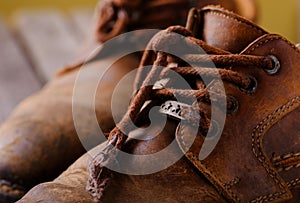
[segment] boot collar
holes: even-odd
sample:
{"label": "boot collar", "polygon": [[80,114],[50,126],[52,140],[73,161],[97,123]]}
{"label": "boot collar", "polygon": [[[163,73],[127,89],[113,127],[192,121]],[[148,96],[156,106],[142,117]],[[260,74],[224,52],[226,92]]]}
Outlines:
{"label": "boot collar", "polygon": [[216,6],[207,6],[200,10],[194,9],[191,10],[192,14],[190,13],[187,25],[189,29],[193,30],[195,36],[199,39],[201,39],[211,45],[233,53],[240,53],[248,45],[253,41],[259,37],[268,33],[265,30],[261,28],[245,18],[237,15],[220,7]]}

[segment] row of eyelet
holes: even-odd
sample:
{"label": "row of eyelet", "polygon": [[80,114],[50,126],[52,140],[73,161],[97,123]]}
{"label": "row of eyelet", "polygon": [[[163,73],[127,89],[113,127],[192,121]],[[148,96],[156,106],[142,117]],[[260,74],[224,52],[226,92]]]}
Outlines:
{"label": "row of eyelet", "polygon": [[[280,62],[276,56],[272,55],[270,55],[266,56],[272,60],[272,69],[267,69],[265,68],[263,69],[267,74],[272,75],[276,74],[279,70],[281,66]],[[256,78],[250,75],[248,76],[251,82],[250,83],[249,87],[246,89],[240,88],[241,90],[242,91],[248,94],[252,94],[256,92],[258,84]],[[230,114],[237,112],[238,108],[239,108],[239,104],[237,100],[234,96],[230,95],[228,97],[231,101],[233,104],[233,105],[229,110],[228,108],[228,113],[232,113]]]}
{"label": "row of eyelet", "polygon": [[[279,60],[275,56],[271,55],[266,56],[272,60],[272,69],[268,69],[264,68],[264,70],[267,74],[272,75],[276,74],[279,70],[281,65],[280,64]],[[250,83],[249,88],[245,89],[241,88],[242,91],[248,94],[252,94],[256,92],[258,84],[256,78],[250,75],[249,74]],[[237,112],[239,108],[239,103],[237,99],[233,96],[232,95],[228,95],[228,99],[231,101],[232,105],[227,111],[228,113],[233,114]],[[212,137],[217,134],[217,133],[219,129],[218,122],[214,120],[211,120],[211,126],[209,131],[207,135],[208,137]]]}

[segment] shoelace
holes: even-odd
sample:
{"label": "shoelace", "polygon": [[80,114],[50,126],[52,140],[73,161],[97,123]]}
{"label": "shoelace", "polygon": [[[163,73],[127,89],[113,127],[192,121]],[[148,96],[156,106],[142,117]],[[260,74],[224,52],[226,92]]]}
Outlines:
{"label": "shoelace", "polygon": [[[148,111],[144,108],[146,101],[153,101],[160,105],[167,101],[177,100],[174,95],[184,97],[195,97],[199,103],[204,102],[209,104],[213,98],[216,102],[221,98],[225,99],[228,112],[232,111],[238,106],[233,98],[223,93],[215,92],[211,92],[198,75],[205,76],[213,80],[219,77],[224,81],[232,83],[246,93],[251,94],[256,88],[257,83],[254,78],[243,73],[231,70],[230,67],[237,66],[253,66],[261,68],[270,74],[274,74],[278,69],[280,65],[274,56],[260,56],[233,54],[211,46],[200,40],[193,37],[191,32],[185,28],[180,26],[173,26],[157,34],[148,45],[147,49],[144,53],[137,75],[135,83],[136,93],[132,100],[129,108],[126,114],[121,121],[110,133],[108,139],[108,144],[116,147],[106,149],[96,156],[90,166],[90,176],[87,188],[93,196],[100,198],[111,173],[108,168],[103,167],[108,163],[114,161],[115,148],[121,150],[127,138],[127,134],[136,128],[131,124],[133,123],[138,125],[147,119]],[[184,77],[189,81],[194,89],[160,88],[153,88],[153,84],[170,76],[170,72],[175,72]],[[188,48],[190,46],[191,53],[183,55],[185,60],[197,64],[193,67],[179,59],[167,53],[159,51],[161,47],[176,43],[176,40],[182,40]],[[200,122],[199,124],[201,133],[205,135],[210,125],[210,120],[205,111],[199,108]],[[169,34],[174,33],[179,34],[184,37],[173,39]],[[209,61],[213,62],[217,68],[205,67]],[[196,54],[200,46],[207,54]],[[153,65],[150,71],[147,75],[146,68],[147,65]],[[184,63],[184,66],[169,66],[175,62],[180,65]]]}
{"label": "shoelace", "polygon": [[126,31],[128,31],[143,28],[145,29],[150,28],[157,28],[155,29],[163,28],[176,23],[180,23],[180,19],[185,19],[188,9],[196,5],[196,1],[188,0],[166,0],[162,1],[158,0],[145,1],[137,0],[103,0],[101,2],[99,11],[98,15],[99,19],[96,32],[97,38],[100,42],[106,41]]}

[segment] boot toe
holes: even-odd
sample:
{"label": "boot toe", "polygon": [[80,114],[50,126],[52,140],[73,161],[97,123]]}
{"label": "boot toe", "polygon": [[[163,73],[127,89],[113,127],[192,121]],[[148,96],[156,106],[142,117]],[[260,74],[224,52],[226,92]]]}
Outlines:
{"label": "boot toe", "polygon": [[[55,178],[71,164],[84,150],[78,143],[79,141],[71,138],[68,140],[54,125],[49,122],[43,122],[38,120],[30,119],[25,120],[21,119],[17,121],[9,122],[2,126],[0,130],[0,197],[0,202],[12,202],[5,199],[13,199],[13,202],[21,197],[30,189],[34,186],[42,182],[48,181]],[[64,147],[67,143],[70,147]],[[81,148],[77,149],[79,145]],[[73,147],[74,151],[71,150]]]}
{"label": "boot toe", "polygon": [[58,183],[52,183],[48,182],[50,183],[42,183],[35,187],[26,194],[18,203],[40,203],[44,202],[49,203],[55,203],[59,202],[68,203],[72,203],[76,202],[81,203],[87,203],[96,202],[86,191],[79,188],[62,184]]}

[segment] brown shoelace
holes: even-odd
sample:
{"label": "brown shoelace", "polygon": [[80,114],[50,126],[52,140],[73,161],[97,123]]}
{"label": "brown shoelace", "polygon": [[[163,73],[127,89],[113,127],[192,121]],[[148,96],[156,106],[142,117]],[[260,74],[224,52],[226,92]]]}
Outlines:
{"label": "brown shoelace", "polygon": [[[115,161],[116,153],[116,149],[121,150],[127,138],[128,133],[136,128],[132,123],[139,125],[147,119],[148,111],[143,107],[147,101],[156,101],[156,104],[160,105],[167,101],[172,100],[176,101],[176,97],[195,97],[198,102],[197,106],[202,102],[210,104],[213,98],[217,103],[221,98],[225,99],[228,112],[234,109],[238,106],[234,100],[224,93],[210,91],[201,78],[205,76],[212,81],[216,78],[232,83],[243,91],[250,94],[255,91],[257,83],[253,77],[230,69],[234,66],[241,67],[255,66],[263,69],[270,74],[274,74],[274,69],[279,68],[275,58],[271,56],[258,56],[233,54],[211,46],[200,40],[193,37],[191,32],[185,28],[180,26],[173,26],[157,34],[150,42],[147,49],[144,53],[137,75],[135,83],[136,93],[133,98],[126,114],[121,121],[110,133],[108,139],[108,144],[115,147],[107,148],[95,157],[89,166],[90,172],[90,176],[87,187],[93,196],[100,199],[103,191],[111,175],[111,171],[104,166]],[[187,80],[193,89],[164,88],[164,87],[157,89],[153,87],[156,82],[166,78],[171,77],[171,72],[175,72]],[[189,48],[189,53],[183,54],[181,59],[165,52],[159,51],[163,47],[171,47],[179,41]],[[203,109],[199,108],[200,122],[198,123],[201,134],[205,135],[210,125],[210,120],[208,115]],[[211,67],[207,64],[212,61],[217,68]],[[145,66],[152,65],[150,72],[148,73]],[[183,37],[174,37],[174,32]],[[206,52],[198,54],[200,49]],[[178,64],[178,66],[172,66],[172,64]],[[185,61],[189,61],[188,65]]]}

